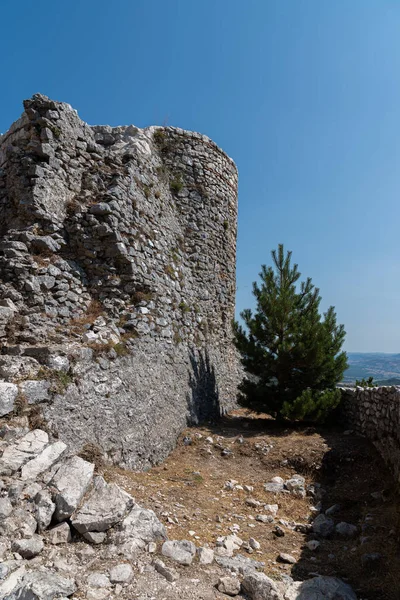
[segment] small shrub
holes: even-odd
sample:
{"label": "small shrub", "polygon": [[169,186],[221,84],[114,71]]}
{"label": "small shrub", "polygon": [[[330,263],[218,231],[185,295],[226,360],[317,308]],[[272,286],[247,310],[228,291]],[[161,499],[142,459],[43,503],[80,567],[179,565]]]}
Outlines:
{"label": "small shrub", "polygon": [[190,308],[185,302],[181,301],[179,305],[180,310],[184,313],[186,313],[190,311]]}
{"label": "small shrub", "polygon": [[173,266],[168,264],[169,265],[166,265],[164,269],[165,273],[171,277],[171,278],[175,276],[175,272]]}
{"label": "small shrub", "polygon": [[177,345],[183,341],[182,338],[178,332],[176,331],[173,336],[173,341],[175,345]]}
{"label": "small shrub", "polygon": [[79,450],[78,456],[85,460],[89,462],[94,463],[96,470],[99,470],[104,464],[104,456],[103,452],[99,446],[92,442],[88,442],[84,444],[84,445],[80,451]]}
{"label": "small shrub", "polygon": [[153,292],[149,291],[142,290],[138,290],[134,292],[133,292],[131,296],[131,300],[134,305],[138,304],[143,301],[150,302],[154,295]]}
{"label": "small shrub", "polygon": [[51,391],[58,394],[63,394],[67,389],[74,381],[74,380],[70,372],[59,371],[53,370],[51,373],[52,384],[51,387]]}
{"label": "small shrub", "polygon": [[180,174],[174,177],[170,182],[170,190],[175,193],[178,193],[182,190],[183,186],[182,175]]}
{"label": "small shrub", "polygon": [[229,227],[229,223],[228,220],[224,220],[223,223],[223,227],[225,231],[227,231]]}
{"label": "small shrub", "polygon": [[166,141],[166,136],[167,138],[165,131],[161,129],[157,129],[154,133],[153,135],[153,139],[156,144],[160,146],[162,146],[164,145]]}
{"label": "small shrub", "polygon": [[69,201],[68,201],[66,205],[66,212],[68,216],[71,216],[79,212],[80,208],[80,204],[75,200],[77,199],[73,199]]}
{"label": "small shrub", "polygon": [[31,429],[40,429],[48,433],[52,433],[49,429],[48,424],[43,415],[40,406],[35,405],[28,411],[28,419],[29,425]]}
{"label": "small shrub", "polygon": [[154,193],[155,198],[158,199],[161,197],[161,192],[158,190],[157,189]]}
{"label": "small shrub", "polygon": [[51,130],[53,134],[56,139],[59,139],[61,135],[61,129],[55,125],[53,124],[48,124],[49,129]]}
{"label": "small shrub", "polygon": [[18,394],[14,403],[14,409],[17,416],[21,416],[24,414],[28,407],[28,403],[27,399],[23,394],[19,393]]}

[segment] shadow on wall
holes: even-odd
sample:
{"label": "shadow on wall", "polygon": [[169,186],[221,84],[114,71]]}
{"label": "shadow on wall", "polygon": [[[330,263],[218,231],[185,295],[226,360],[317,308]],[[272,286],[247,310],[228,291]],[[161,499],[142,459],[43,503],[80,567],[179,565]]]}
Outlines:
{"label": "shadow on wall", "polygon": [[218,387],[216,379],[214,366],[211,364],[209,355],[207,351],[202,352],[195,350],[191,350],[189,354],[189,358],[191,365],[191,370],[189,370],[189,385],[191,392],[187,393],[188,419],[188,425],[192,425],[208,419],[218,418],[221,414],[221,410]]}

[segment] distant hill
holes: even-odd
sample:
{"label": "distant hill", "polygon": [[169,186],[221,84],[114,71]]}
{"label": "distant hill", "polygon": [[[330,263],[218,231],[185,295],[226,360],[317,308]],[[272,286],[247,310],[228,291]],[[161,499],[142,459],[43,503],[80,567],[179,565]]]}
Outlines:
{"label": "distant hill", "polygon": [[367,378],[371,376],[381,385],[400,385],[400,354],[372,353],[348,353],[348,359],[349,367],[346,371],[343,378],[343,383],[348,384],[353,383],[358,379]]}

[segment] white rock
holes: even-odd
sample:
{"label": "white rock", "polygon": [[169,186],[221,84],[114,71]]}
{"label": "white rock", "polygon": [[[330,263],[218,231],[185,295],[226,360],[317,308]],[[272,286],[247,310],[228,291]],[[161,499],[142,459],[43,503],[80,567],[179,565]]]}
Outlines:
{"label": "white rock", "polygon": [[220,578],[217,586],[219,591],[224,594],[231,596],[235,596],[239,594],[241,585],[239,579],[235,577],[224,576]]}
{"label": "white rock", "polygon": [[87,582],[90,587],[97,588],[105,588],[110,586],[110,581],[108,577],[108,576],[103,573],[99,572],[93,572],[88,576],[87,581]]}
{"label": "white rock", "polygon": [[254,572],[246,574],[242,582],[242,586],[244,590],[248,595],[251,600],[282,600],[282,596],[275,582],[264,574],[262,573]]}
{"label": "white rock", "polygon": [[271,479],[272,484],[273,483],[274,483],[282,485],[284,484],[284,479],[282,477],[276,476]]}
{"label": "white rock", "polygon": [[185,565],[189,565],[191,564],[196,553],[196,549],[195,545],[191,542],[186,540],[178,541],[167,541],[163,544],[162,549],[162,554],[167,557],[172,559],[181,564]]}
{"label": "white rock", "polygon": [[132,568],[129,564],[125,563],[120,563],[122,564],[117,565],[111,569],[110,574],[110,581],[115,584],[116,583],[128,583],[132,580],[133,576],[133,572]]}
{"label": "white rock", "polygon": [[254,538],[250,538],[249,540],[249,544],[251,548],[255,550],[259,550],[261,547],[260,543]]}
{"label": "white rock", "polygon": [[24,480],[36,479],[39,475],[52,467],[61,457],[65,452],[68,446],[64,443],[59,441],[48,446],[35,458],[31,460],[22,467],[21,474],[21,478]]}
{"label": "white rock", "polygon": [[9,499],[10,498],[5,497],[4,498],[0,498],[0,519],[4,519],[8,517],[12,513],[13,507]]}
{"label": "white rock", "polygon": [[91,531],[106,531],[118,522],[122,521],[134,503],[133,498],[113,483],[107,484],[102,477],[97,477],[95,481],[94,488],[84,505],[74,514],[72,521],[72,525],[78,532],[83,533]]}
{"label": "white rock", "polygon": [[264,505],[264,510],[268,513],[270,513],[274,516],[276,516],[278,512],[279,506],[276,504],[266,504],[268,505]]}
{"label": "white rock", "polygon": [[50,525],[55,509],[55,505],[52,501],[51,496],[49,491],[45,489],[38,492],[35,497],[35,516],[38,523],[38,528],[39,532],[44,530]]}
{"label": "white rock", "polygon": [[110,542],[118,546],[125,556],[133,556],[138,550],[145,549],[146,545],[152,542],[163,541],[167,539],[167,535],[164,525],[160,522],[155,514],[152,510],[145,509],[136,503],[128,514],[114,529],[110,536]]}
{"label": "white rock", "polygon": [[48,443],[48,434],[42,430],[36,429],[29,432],[19,440],[12,444],[6,447],[0,460],[0,474],[5,474],[5,475],[14,473],[26,463],[30,460],[38,455],[45,448]]}
{"label": "white rock", "polygon": [[197,551],[198,556],[200,565],[201,564],[211,564],[214,560],[214,552],[211,548],[203,547],[199,547]]}
{"label": "white rock", "polygon": [[18,387],[12,383],[0,382],[0,417],[10,413],[14,410],[14,403],[16,398],[18,394]]}
{"label": "white rock", "polygon": [[51,485],[55,487],[57,491],[54,497],[56,506],[55,519],[59,521],[69,518],[78,507],[84,495],[88,490],[93,477],[94,469],[94,465],[77,456],[74,456],[61,465],[51,481]]}

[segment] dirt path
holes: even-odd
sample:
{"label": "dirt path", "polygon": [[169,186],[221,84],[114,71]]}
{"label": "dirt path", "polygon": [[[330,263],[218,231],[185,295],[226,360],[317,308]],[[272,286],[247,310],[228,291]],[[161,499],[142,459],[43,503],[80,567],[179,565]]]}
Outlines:
{"label": "dirt path", "polygon": [[[260,543],[260,549],[252,551],[251,558],[264,561],[266,575],[278,577],[285,573],[296,579],[306,579],[312,574],[335,575],[351,583],[361,600],[396,600],[400,599],[399,504],[390,475],[372,445],[363,438],[337,430],[317,428],[283,429],[270,420],[260,418],[239,410],[215,426],[188,429],[182,436],[176,449],[164,463],[145,473],[132,473],[113,468],[106,471],[106,479],[115,481],[129,491],[143,505],[154,510],[167,527],[170,539],[191,539],[199,546],[208,544],[214,548],[218,537],[235,531],[246,544],[251,537]],[[304,475],[307,485],[319,483],[325,491],[321,501],[323,511],[336,504],[340,506],[333,516],[335,523],[343,521],[358,526],[357,535],[352,539],[340,539],[336,534],[329,539],[324,539],[317,550],[311,551],[305,544],[315,535],[293,529],[294,523],[306,525],[316,516],[311,507],[317,504],[319,498],[297,498],[289,494],[273,494],[264,490],[263,484],[278,476],[288,480],[295,473]],[[255,518],[265,513],[265,504],[278,504],[279,509],[274,523],[262,523]],[[283,564],[276,559],[281,552],[292,555],[296,560],[295,564]],[[272,531],[279,524],[286,535],[278,538]],[[230,490],[225,484],[229,481],[235,481]]]}

